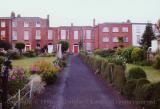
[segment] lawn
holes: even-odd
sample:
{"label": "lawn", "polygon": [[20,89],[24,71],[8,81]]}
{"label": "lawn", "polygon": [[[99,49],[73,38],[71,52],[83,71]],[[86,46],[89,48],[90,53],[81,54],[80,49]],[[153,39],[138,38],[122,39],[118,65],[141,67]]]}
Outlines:
{"label": "lawn", "polygon": [[127,64],[127,71],[132,68],[134,67],[138,67],[136,66],[143,68],[145,71],[147,75],[148,80],[150,80],[152,82],[156,82],[160,81],[160,70],[157,70],[155,69],[151,66],[140,66],[133,64]]}
{"label": "lawn", "polygon": [[30,69],[29,68],[32,64],[34,62],[38,60],[45,60],[51,62],[56,58],[54,57],[34,57],[32,58],[24,58],[16,60],[12,60],[12,63],[13,67],[18,67],[16,66],[22,67],[26,70]]}

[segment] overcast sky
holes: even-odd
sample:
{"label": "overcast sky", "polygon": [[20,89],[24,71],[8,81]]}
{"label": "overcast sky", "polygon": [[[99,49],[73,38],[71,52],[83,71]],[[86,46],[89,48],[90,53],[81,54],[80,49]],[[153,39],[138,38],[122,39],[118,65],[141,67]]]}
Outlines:
{"label": "overcast sky", "polygon": [[152,22],[156,22],[160,17],[160,9],[159,4],[160,6],[160,0],[0,0],[0,16],[10,16],[11,11],[13,11],[17,14],[21,14],[21,16],[39,16],[45,18],[49,13],[50,17],[50,21],[52,26],[68,25],[72,22],[76,25],[92,25],[92,21],[94,17],[95,18],[97,23],[110,22],[121,22],[125,21],[129,19],[133,22],[145,22],[149,21]]}

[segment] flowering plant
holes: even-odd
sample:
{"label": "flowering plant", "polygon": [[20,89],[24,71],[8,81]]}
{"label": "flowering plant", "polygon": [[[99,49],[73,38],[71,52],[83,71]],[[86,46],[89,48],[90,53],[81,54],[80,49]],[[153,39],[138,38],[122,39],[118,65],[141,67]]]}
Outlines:
{"label": "flowering plant", "polygon": [[36,74],[40,73],[40,68],[36,66],[31,66],[30,71],[32,74]]}

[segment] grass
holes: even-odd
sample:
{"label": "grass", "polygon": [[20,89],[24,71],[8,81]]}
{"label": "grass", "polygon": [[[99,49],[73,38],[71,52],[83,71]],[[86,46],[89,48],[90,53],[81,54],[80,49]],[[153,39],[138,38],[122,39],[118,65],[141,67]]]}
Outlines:
{"label": "grass", "polygon": [[33,63],[38,60],[45,60],[51,62],[56,58],[54,57],[35,57],[31,58],[24,58],[16,60],[12,60],[12,63],[13,67],[21,67],[25,69],[26,70],[30,69],[29,68],[32,64]]}
{"label": "grass", "polygon": [[142,67],[140,68],[144,69],[145,73],[146,72],[148,80],[150,80],[152,82],[159,82],[160,80],[160,70],[155,69],[151,66],[141,66],[133,64],[127,64],[127,71],[132,68],[135,67]]}

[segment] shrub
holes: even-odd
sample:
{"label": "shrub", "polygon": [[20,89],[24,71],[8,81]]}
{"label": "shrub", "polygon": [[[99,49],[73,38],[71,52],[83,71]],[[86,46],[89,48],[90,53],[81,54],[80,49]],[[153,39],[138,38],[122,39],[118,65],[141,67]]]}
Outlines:
{"label": "shrub", "polygon": [[115,52],[115,50],[111,49],[104,50],[102,49],[98,49],[94,51],[95,56],[96,55],[101,55],[99,56],[104,57],[113,56]]}
{"label": "shrub", "polygon": [[0,51],[0,56],[5,56],[5,53]]}
{"label": "shrub", "polygon": [[8,87],[9,85],[8,89],[9,87],[9,94],[11,95],[15,95],[13,94],[17,93],[18,90],[24,87],[24,85],[28,82],[25,72],[23,68],[17,68],[19,67],[15,68],[14,68],[10,71],[9,76]]}
{"label": "shrub", "polygon": [[127,79],[131,80],[129,79],[135,79],[146,78],[147,77],[145,72],[142,68],[138,67],[133,67],[135,68],[132,68],[129,70]]}
{"label": "shrub", "polygon": [[148,60],[144,60],[140,61],[134,63],[141,66],[151,66],[152,65],[152,61]]}
{"label": "shrub", "polygon": [[63,41],[63,40],[58,43],[63,44],[61,46],[62,50],[62,54],[63,53],[67,51],[69,47],[69,43],[67,41]]}
{"label": "shrub", "polygon": [[22,42],[17,42],[15,45],[15,49],[16,47],[19,51],[21,55],[22,53],[22,49],[26,48],[25,47],[25,44]]}
{"label": "shrub", "polygon": [[125,58],[127,62],[132,62],[132,60],[131,56],[133,49],[133,47],[128,47],[130,48],[124,48],[122,51],[121,56]]}
{"label": "shrub", "polygon": [[132,51],[131,55],[131,59],[135,62],[136,61],[141,61],[143,58],[143,50],[140,48],[134,48]]}
{"label": "shrub", "polygon": [[11,59],[20,59],[21,57],[19,53],[13,50],[8,50],[8,51],[7,55],[10,56]]}
{"label": "shrub", "polygon": [[134,97],[134,93],[133,93],[136,87],[137,81],[136,79],[131,79],[133,80],[128,80],[125,85],[124,88],[123,92],[125,96],[129,99],[135,98]]}
{"label": "shrub", "polygon": [[4,57],[0,56],[0,70],[1,68],[1,67],[4,61]]}
{"label": "shrub", "polygon": [[154,62],[153,67],[157,69],[160,69],[160,55],[156,55],[155,61]]}
{"label": "shrub", "polygon": [[27,51],[23,53],[24,56],[29,57],[35,57],[36,55],[36,53],[34,51],[30,50],[31,51]]}
{"label": "shrub", "polygon": [[55,83],[57,79],[57,75],[50,72],[48,73],[44,73],[42,76],[42,80],[46,82],[47,85],[54,84]]}
{"label": "shrub", "polygon": [[119,47],[118,49],[117,47],[115,54],[117,55],[121,55],[123,50],[123,49]]}

